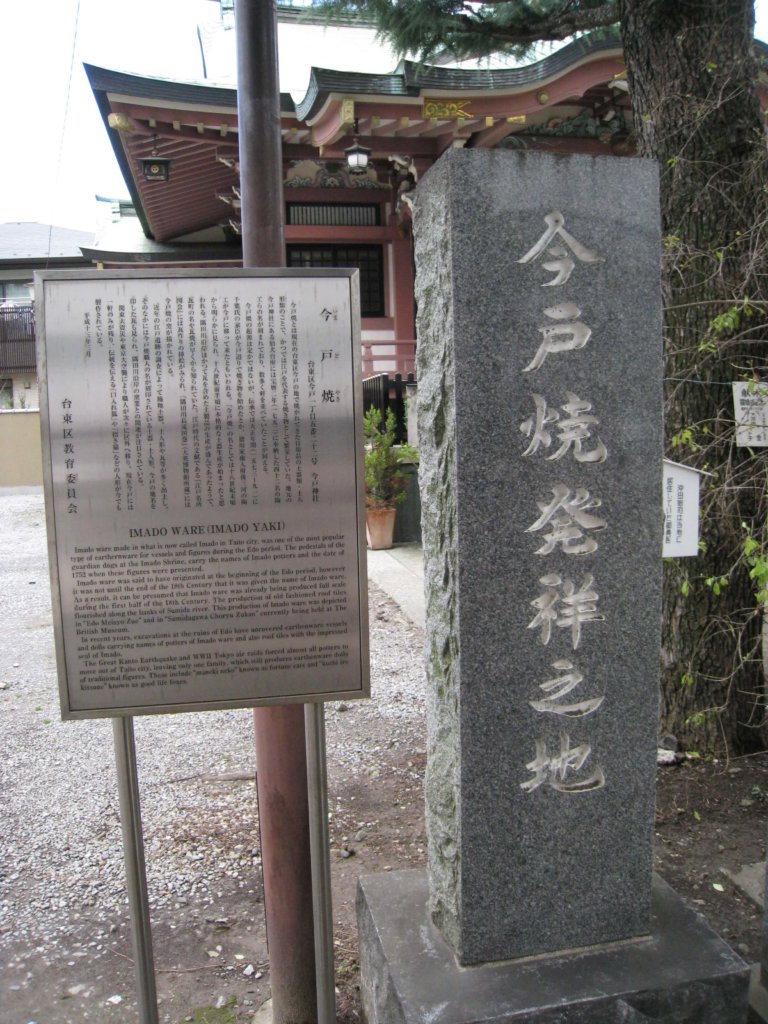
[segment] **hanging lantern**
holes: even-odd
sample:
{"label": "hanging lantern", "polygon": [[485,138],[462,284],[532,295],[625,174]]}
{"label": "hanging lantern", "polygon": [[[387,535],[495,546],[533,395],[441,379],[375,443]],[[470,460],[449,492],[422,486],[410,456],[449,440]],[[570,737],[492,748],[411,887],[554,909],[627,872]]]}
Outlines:
{"label": "hanging lantern", "polygon": [[351,174],[362,174],[366,172],[371,154],[371,150],[361,145],[358,138],[358,120],[355,118],[354,127],[354,138],[353,145],[349,147],[344,151],[346,156],[347,168]]}
{"label": "hanging lantern", "polygon": [[140,158],[138,162],[145,181],[167,181],[170,176],[170,169],[172,162],[169,158],[159,157],[157,153],[157,136],[155,136],[152,153],[149,158]]}
{"label": "hanging lantern", "polygon": [[169,172],[172,161],[167,158],[160,158],[154,156],[146,159],[140,159],[139,162],[144,179],[148,181],[167,181],[169,178]]}

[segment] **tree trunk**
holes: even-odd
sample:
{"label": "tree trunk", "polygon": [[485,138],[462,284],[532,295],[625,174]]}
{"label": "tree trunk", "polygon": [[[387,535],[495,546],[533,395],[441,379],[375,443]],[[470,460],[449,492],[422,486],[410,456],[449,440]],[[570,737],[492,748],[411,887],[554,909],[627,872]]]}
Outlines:
{"label": "tree trunk", "polygon": [[[665,564],[665,608],[662,643],[662,724],[690,750],[743,752],[765,745],[765,693],[761,646],[761,619],[743,543],[748,534],[759,542],[758,555],[766,550],[767,452],[736,447],[731,382],[741,380],[768,381],[767,259],[766,142],[757,93],[757,69],[752,50],[753,12],[751,0],[622,0],[622,33],[639,153],[658,159],[662,183],[666,373],[665,390],[667,456],[714,475],[702,478],[701,556]],[[750,300],[749,316],[744,314],[743,300]]]}

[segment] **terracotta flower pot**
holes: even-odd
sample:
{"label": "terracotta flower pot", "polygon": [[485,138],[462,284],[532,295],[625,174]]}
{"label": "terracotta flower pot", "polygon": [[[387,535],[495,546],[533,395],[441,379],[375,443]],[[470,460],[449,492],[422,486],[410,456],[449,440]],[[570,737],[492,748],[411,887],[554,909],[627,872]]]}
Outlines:
{"label": "terracotta flower pot", "polygon": [[368,547],[373,550],[393,548],[393,540],[396,512],[395,508],[382,508],[380,509],[367,509],[366,514],[366,530]]}

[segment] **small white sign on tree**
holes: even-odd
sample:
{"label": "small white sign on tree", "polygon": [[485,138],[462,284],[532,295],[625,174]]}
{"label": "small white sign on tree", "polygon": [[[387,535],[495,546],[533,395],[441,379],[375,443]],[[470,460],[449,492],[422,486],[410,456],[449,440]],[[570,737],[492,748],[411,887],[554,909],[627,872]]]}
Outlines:
{"label": "small white sign on tree", "polygon": [[742,447],[768,447],[768,386],[754,382],[743,381],[733,383],[734,412],[736,424],[736,445]]}
{"label": "small white sign on tree", "polygon": [[663,557],[689,557],[698,555],[699,494],[700,484],[698,471],[665,459],[663,463],[663,498],[664,518]]}

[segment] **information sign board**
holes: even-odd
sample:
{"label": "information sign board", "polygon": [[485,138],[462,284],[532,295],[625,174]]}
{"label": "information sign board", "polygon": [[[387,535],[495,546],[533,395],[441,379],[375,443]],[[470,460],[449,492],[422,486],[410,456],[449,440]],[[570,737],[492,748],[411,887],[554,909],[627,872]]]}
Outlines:
{"label": "information sign board", "polygon": [[736,445],[743,447],[768,447],[768,390],[765,385],[754,382],[734,382],[732,386],[736,427]]}
{"label": "information sign board", "polygon": [[37,275],[37,313],[46,503],[62,717],[69,718],[207,709],[366,696],[369,689],[362,455],[358,284],[356,271],[190,271],[47,272]]}

